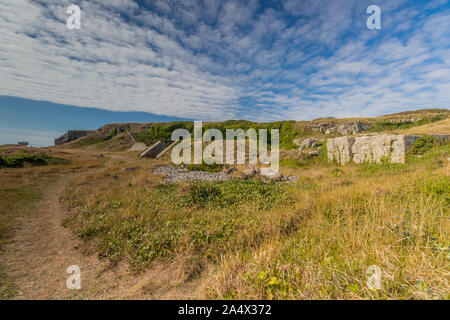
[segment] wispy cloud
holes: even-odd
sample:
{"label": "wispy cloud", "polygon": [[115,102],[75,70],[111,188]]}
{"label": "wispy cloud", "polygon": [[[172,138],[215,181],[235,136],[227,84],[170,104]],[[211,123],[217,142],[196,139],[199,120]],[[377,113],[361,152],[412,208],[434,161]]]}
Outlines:
{"label": "wispy cloud", "polygon": [[[269,6],[257,1],[139,1],[125,0],[103,1],[72,1],[82,7],[82,30],[68,30],[65,25],[66,13],[70,1],[48,1],[8,0],[0,4],[0,94],[113,110],[130,110],[209,120],[244,118],[256,120],[303,119],[325,116],[348,116],[371,115],[423,107],[448,107],[450,96],[450,9],[448,1],[430,1],[425,4],[419,1],[334,1],[290,0]],[[382,7],[382,29],[373,31],[365,27],[367,5],[374,2]]]}

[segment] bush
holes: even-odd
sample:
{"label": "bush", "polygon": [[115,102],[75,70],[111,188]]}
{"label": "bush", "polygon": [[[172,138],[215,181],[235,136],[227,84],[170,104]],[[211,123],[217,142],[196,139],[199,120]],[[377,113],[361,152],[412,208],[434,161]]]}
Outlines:
{"label": "bush", "polygon": [[153,126],[149,129],[145,131],[139,133],[135,133],[134,135],[137,141],[145,144],[150,145],[154,143],[159,140],[165,143],[171,143],[171,138],[172,132],[177,129],[185,129],[192,133],[193,127],[193,122],[187,122],[179,121],[181,122],[176,122],[157,124]]}
{"label": "bush", "polygon": [[19,168],[23,167],[27,165],[36,166],[45,165],[49,165],[64,164],[69,162],[64,159],[51,157],[47,155],[42,154],[20,153],[12,153],[14,154],[0,156],[0,168],[4,167],[13,168]]}
{"label": "bush", "polygon": [[185,203],[189,205],[194,205],[200,207],[216,207],[229,208],[243,204],[250,203],[255,204],[260,208],[268,208],[277,205],[280,201],[287,200],[286,188],[282,184],[276,183],[267,183],[256,180],[231,180],[229,181],[220,181],[212,183],[206,182],[198,182],[191,184],[189,191],[185,196]]}
{"label": "bush", "polygon": [[431,136],[423,136],[425,137],[418,138],[414,143],[409,151],[408,150],[408,155],[422,155],[424,154],[435,147],[440,145],[440,144],[439,140]]}
{"label": "bush", "polygon": [[369,130],[375,132],[392,131],[402,129],[408,129],[413,127],[420,126],[427,124],[432,123],[446,119],[447,115],[438,115],[433,117],[425,117],[419,120],[412,122],[401,122],[381,121],[377,121]]}

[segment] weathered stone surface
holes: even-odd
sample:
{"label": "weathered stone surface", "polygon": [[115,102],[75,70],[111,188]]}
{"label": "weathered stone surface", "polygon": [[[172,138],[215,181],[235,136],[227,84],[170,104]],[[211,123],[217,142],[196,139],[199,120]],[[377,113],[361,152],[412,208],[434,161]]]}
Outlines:
{"label": "weathered stone surface", "polygon": [[165,144],[162,142],[160,141],[158,141],[155,143],[142,153],[141,153],[140,157],[147,157],[154,158],[165,148]]}
{"label": "weathered stone surface", "polygon": [[311,129],[320,132],[327,134],[334,133],[339,133],[343,135],[347,135],[356,134],[365,131],[369,129],[371,125],[369,123],[359,122],[338,123],[334,123],[334,122],[315,124],[311,126]]}
{"label": "weathered stone surface", "polygon": [[85,136],[91,132],[93,131],[85,130],[69,130],[68,132],[64,134],[60,137],[55,139],[55,145],[61,145],[75,140]]}
{"label": "weathered stone surface", "polygon": [[268,168],[262,168],[260,172],[260,174],[261,176],[273,181],[279,181],[284,179],[284,176],[278,171],[273,171],[272,169]]}
{"label": "weathered stone surface", "polygon": [[340,138],[328,139],[327,144],[327,156],[330,161],[336,161],[340,164],[344,164],[350,162],[352,159],[352,146],[354,142],[355,138],[353,137],[338,137]]}
{"label": "weathered stone surface", "polygon": [[[371,162],[372,163],[380,163],[384,159],[393,163],[405,163],[405,157],[406,153],[420,136],[414,135],[407,135],[379,134],[377,135],[370,135],[355,137],[343,137],[332,139],[328,139],[327,145],[328,159],[331,161],[336,161],[340,164],[344,164],[351,161],[355,163]],[[441,135],[440,140],[447,139],[445,135]]]}
{"label": "weathered stone surface", "polygon": [[352,146],[353,162],[357,163],[370,162],[380,163],[383,158],[388,159],[392,162],[397,163],[405,163],[406,141],[405,136],[393,135],[376,135],[374,136],[368,136],[356,137],[353,146]]}
{"label": "weathered stone surface", "polygon": [[317,144],[318,140],[319,139],[313,138],[309,138],[305,139],[301,142],[300,147],[302,149],[304,149],[312,147],[316,144]]}

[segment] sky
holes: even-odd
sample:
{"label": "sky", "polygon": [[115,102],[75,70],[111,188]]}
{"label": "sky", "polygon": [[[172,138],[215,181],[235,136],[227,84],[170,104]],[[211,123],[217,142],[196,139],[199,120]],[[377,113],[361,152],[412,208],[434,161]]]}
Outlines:
{"label": "sky", "polygon": [[[450,1],[356,0],[217,1],[129,0],[1,0],[0,5],[0,97],[0,142],[29,137],[40,138],[39,146],[47,144],[52,136],[67,130],[99,125],[110,119],[99,112],[96,122],[91,122],[93,115],[88,108],[102,109],[120,122],[140,116],[158,121],[181,118],[209,121],[244,119],[259,121],[302,120],[331,116],[338,117],[374,116],[402,111],[429,108],[448,108],[450,100]],[[71,30],[66,27],[67,9],[72,3],[81,7],[81,30]],[[369,30],[365,23],[370,15],[366,11],[371,4],[381,8],[381,30]],[[74,110],[77,116],[50,117],[50,113],[59,107]],[[39,123],[33,125],[34,115],[30,110],[39,110]]]}

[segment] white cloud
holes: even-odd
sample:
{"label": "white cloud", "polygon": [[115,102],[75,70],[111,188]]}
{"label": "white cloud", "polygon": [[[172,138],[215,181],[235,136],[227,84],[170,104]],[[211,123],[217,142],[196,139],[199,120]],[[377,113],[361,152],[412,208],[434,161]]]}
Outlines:
{"label": "white cloud", "polygon": [[450,9],[431,15],[425,11],[432,8],[410,8],[407,1],[378,1],[382,9],[382,30],[370,31],[365,28],[367,1],[286,1],[281,6],[263,7],[258,1],[194,1],[148,1],[154,10],[144,10],[131,0],[99,1],[78,1],[82,11],[82,30],[67,30],[65,25],[67,1],[49,1],[9,0],[0,4],[0,95],[9,95],[73,105],[125,111],[129,110],[209,120],[244,118],[256,120],[299,119],[330,116],[374,115],[408,109],[428,107],[448,107],[449,99],[448,87],[450,71]]}

